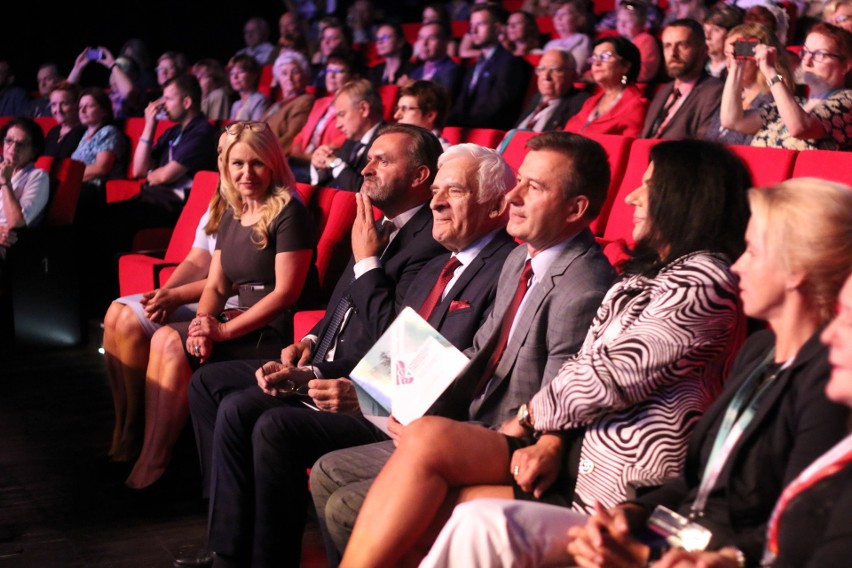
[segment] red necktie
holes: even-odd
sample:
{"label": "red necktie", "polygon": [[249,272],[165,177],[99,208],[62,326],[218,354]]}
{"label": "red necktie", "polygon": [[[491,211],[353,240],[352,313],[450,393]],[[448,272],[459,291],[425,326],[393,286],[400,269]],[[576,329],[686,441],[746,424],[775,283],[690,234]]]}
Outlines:
{"label": "red necktie", "polygon": [[455,256],[451,256],[443,268],[435,284],[419,309],[418,312],[423,319],[428,320],[437,305],[440,301],[447,285],[453,277],[455,270],[463,264]]}
{"label": "red necktie", "polygon": [[527,259],[521,274],[516,291],[503,317],[501,324],[500,332],[492,354],[475,390],[475,396],[479,397],[492,377],[507,345],[511,329],[521,303],[529,287],[533,274],[533,270],[531,264],[531,260]]}
{"label": "red necktie", "polygon": [[548,102],[542,101],[532,113],[529,120],[527,121],[526,128],[530,129],[534,129],[537,122],[541,114],[548,106]]}

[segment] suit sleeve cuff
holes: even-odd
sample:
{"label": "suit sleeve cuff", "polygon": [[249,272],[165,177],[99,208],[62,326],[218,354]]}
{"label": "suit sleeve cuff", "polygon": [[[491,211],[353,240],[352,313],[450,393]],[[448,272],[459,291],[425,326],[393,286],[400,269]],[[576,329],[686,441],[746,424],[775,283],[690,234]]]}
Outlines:
{"label": "suit sleeve cuff", "polygon": [[374,256],[365,258],[355,264],[353,268],[356,280],[369,271],[377,268],[381,268],[381,263],[379,257]]}

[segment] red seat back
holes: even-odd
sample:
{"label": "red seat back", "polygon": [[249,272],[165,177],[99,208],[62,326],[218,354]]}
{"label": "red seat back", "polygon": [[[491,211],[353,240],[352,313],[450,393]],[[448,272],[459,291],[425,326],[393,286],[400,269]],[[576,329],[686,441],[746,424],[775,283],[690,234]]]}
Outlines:
{"label": "red seat back", "polygon": [[383,107],[383,117],[386,122],[392,122],[395,111],[400,88],[396,85],[392,84],[378,86],[378,93],[382,101]]}
{"label": "red seat back", "polygon": [[210,171],[198,171],[194,177],[188,199],[174,227],[164,259],[165,261],[178,263],[182,262],[189,252],[192,246],[199,221],[208,208],[210,200],[218,187],[219,177],[218,172]]}
{"label": "red seat back", "polygon": [[506,134],[506,131],[486,128],[467,128],[455,126],[447,126],[442,130],[442,135],[451,144],[468,143],[473,143],[490,148],[495,149],[498,147]]}
{"label": "red seat back", "polygon": [[[635,189],[640,186],[642,178],[648,166],[651,148],[661,140],[657,139],[637,139],[632,143],[629,156],[620,185],[613,199],[602,237],[606,243],[623,243],[629,245],[635,244],[632,237],[633,223],[633,208],[625,202],[625,197]],[[622,258],[620,254],[621,247],[617,245],[608,247],[605,251],[614,265]]]}
{"label": "red seat back", "polygon": [[792,174],[797,152],[794,150],[748,146],[732,145],[727,147],[740,157],[746,164],[752,176],[753,185],[757,187],[772,185],[790,178]]}
{"label": "red seat back", "polygon": [[314,222],[317,229],[317,257],[316,262],[323,298],[328,299],[351,254],[350,241],[351,229],[356,215],[355,193],[318,186],[315,190],[311,204],[311,210],[314,215]]}
{"label": "red seat back", "polygon": [[273,80],[273,65],[264,65],[262,66],[257,90],[270,100],[274,100],[272,84]]}
{"label": "red seat back", "polygon": [[[139,140],[144,130],[145,118],[141,117],[130,117],[125,120],[123,131],[129,140],[130,146],[128,173],[128,178],[132,178],[132,163]],[[169,128],[178,123],[168,120],[160,120],[155,128],[154,142]]]}
{"label": "red seat back", "polygon": [[41,128],[45,136],[47,136],[48,132],[55,126],[57,125],[57,121],[51,116],[46,117],[37,117],[33,119]]}
{"label": "red seat back", "polygon": [[616,135],[594,134],[586,134],[586,136],[602,145],[608,156],[610,168],[610,184],[608,190],[607,197],[597,218],[591,223],[590,228],[596,236],[604,233],[610,211],[617,196],[630,156],[631,149],[634,138]]}
{"label": "red seat back", "polygon": [[846,184],[852,186],[852,152],[823,150],[808,150],[798,152],[792,171],[792,177],[817,177]]}
{"label": "red seat back", "polygon": [[36,161],[35,165],[49,174],[50,180],[50,195],[46,211],[45,224],[52,226],[70,226],[73,222],[80,193],[85,165],[81,162],[67,158],[56,159],[46,156],[42,156]]}

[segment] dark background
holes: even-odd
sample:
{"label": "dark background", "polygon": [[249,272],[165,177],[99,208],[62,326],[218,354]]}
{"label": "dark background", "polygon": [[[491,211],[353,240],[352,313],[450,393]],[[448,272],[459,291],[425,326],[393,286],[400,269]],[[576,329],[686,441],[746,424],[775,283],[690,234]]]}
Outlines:
{"label": "dark background", "polygon": [[[212,57],[225,63],[236,50],[243,46],[242,27],[248,18],[260,15],[270,24],[272,43],[277,40],[277,20],[285,8],[282,0],[226,0],[222,2],[193,2],[186,0],[47,0],[4,0],[3,12],[0,16],[0,58],[10,61],[18,84],[30,91],[36,90],[36,72],[41,63],[53,61],[59,64],[61,73],[66,76],[73,66],[75,58],[88,46],[105,46],[116,56],[124,42],[131,37],[142,38],[148,46],[154,67],[159,55],[168,50],[184,52],[191,64],[201,58]],[[424,2],[412,0],[376,0],[377,7],[393,19],[406,21],[417,18]],[[105,69],[93,74],[92,69],[100,66],[90,64],[81,82],[106,84],[108,74]],[[352,0],[337,0],[339,15],[345,15],[345,8]]]}

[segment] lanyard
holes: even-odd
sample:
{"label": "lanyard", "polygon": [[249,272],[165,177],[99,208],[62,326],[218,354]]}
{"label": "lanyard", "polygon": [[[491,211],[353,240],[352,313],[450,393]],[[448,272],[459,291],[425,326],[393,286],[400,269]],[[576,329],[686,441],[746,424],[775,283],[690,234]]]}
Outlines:
{"label": "lanyard", "polygon": [[849,435],[817,460],[788,485],[781,495],[773,511],[768,524],[766,549],[764,555],[764,565],[771,565],[778,553],[779,547],[778,536],[780,519],[787,506],[794,498],[820,481],[842,470],[848,463],[852,462],[852,435]]}
{"label": "lanyard", "polygon": [[696,498],[691,507],[690,518],[697,518],[703,516],[705,506],[710,493],[720,476],[723,468],[736,444],[744,431],[753,419],[762,399],[781,371],[780,367],[760,384],[759,380],[773,359],[775,352],[774,346],[762,361],[751,373],[741,386],[728,406],[713,445]]}

